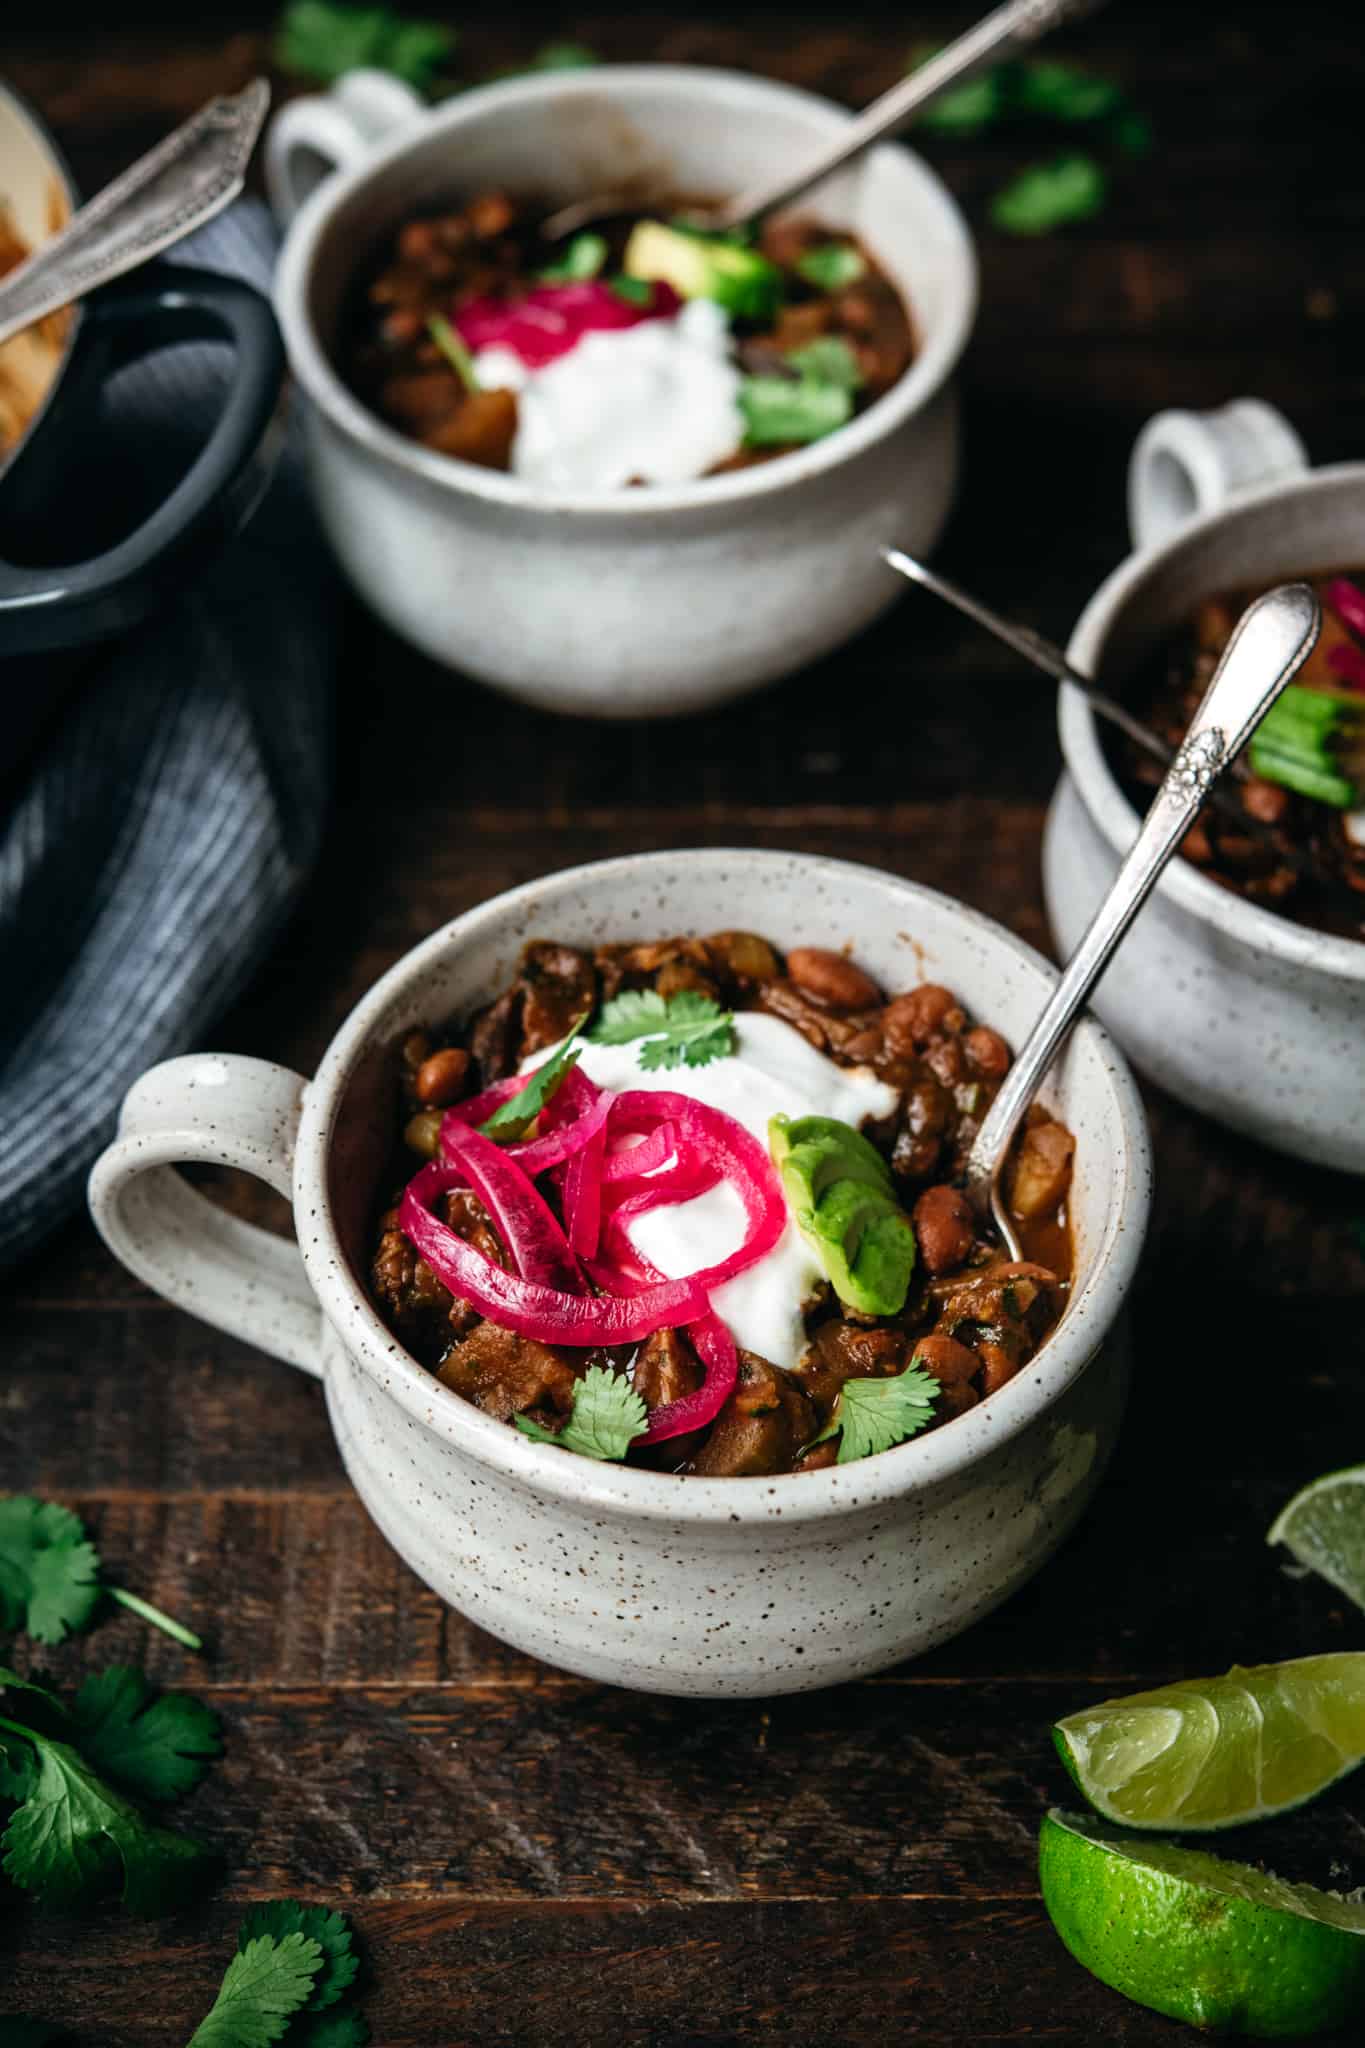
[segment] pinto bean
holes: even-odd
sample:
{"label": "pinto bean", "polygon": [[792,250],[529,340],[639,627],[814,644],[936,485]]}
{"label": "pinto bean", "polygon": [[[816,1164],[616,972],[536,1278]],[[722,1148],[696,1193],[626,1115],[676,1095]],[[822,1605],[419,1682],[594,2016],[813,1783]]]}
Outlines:
{"label": "pinto bean", "polygon": [[458,1100],[463,1092],[471,1062],[469,1053],[460,1047],[447,1047],[429,1055],[418,1068],[415,1081],[415,1089],[418,1099],[428,1108],[444,1108]]}
{"label": "pinto bean", "polygon": [[887,1042],[895,1052],[907,1053],[925,1044],[945,1026],[945,1020],[954,1013],[961,1016],[956,997],[948,989],[926,982],[914,989],[896,997],[887,1006],[883,1019]]}
{"label": "pinto bean", "polygon": [[1001,1080],[1011,1065],[1012,1057],[1009,1045],[999,1033],[987,1026],[976,1026],[966,1033],[963,1044],[969,1066],[979,1075],[988,1080]]}
{"label": "pinto bean", "polygon": [[964,1195],[955,1187],[939,1185],[927,1189],[915,1203],[912,1216],[921,1260],[930,1274],[939,1275],[961,1265],[970,1252],[976,1236],[975,1215]]}
{"label": "pinto bean", "polygon": [[788,975],[800,990],[832,1008],[846,1010],[864,1010],[879,1007],[882,997],[876,983],[844,955],[820,948],[798,947],[788,954]]}

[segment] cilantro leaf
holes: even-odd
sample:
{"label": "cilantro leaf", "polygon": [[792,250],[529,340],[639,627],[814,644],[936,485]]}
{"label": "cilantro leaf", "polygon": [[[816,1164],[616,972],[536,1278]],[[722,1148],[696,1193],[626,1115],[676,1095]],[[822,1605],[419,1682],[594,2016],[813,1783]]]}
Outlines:
{"label": "cilantro leaf", "polygon": [[798,257],[795,266],[798,275],[821,291],[835,291],[860,279],[866,271],[866,263],[858,249],[847,243],[832,242],[813,246]]}
{"label": "cilantro leaf", "polygon": [[197,1784],[221,1750],[218,1717],[198,1700],[186,1695],[169,1693],[158,1695],[143,1673],[129,1667],[116,1666],[88,1677],[75,1698],[70,1716],[82,1754],[88,1762],[128,1793],[156,1802],[176,1799]]}
{"label": "cilantro leaf", "polygon": [[98,1553],[88,1539],[80,1519],[67,1508],[23,1495],[0,1499],[0,1625],[7,1629],[22,1628],[39,1642],[59,1644],[67,1634],[85,1627],[100,1596]]}
{"label": "cilantro leaf", "polygon": [[803,376],[855,392],[866,380],[853,348],[842,336],[823,336],[787,354],[787,362]]}
{"label": "cilantro leaf", "polygon": [[188,2048],[267,2048],[282,2037],[294,2015],[306,2008],[324,1961],[320,1944],[297,1931],[278,1939],[266,1934],[249,1941],[233,1958],[226,1971],[216,2001],[191,2038]]}
{"label": "cilantro leaf", "polygon": [[1117,113],[1125,103],[1121,88],[1114,82],[1069,64],[1052,60],[1036,59],[1008,68],[1007,85],[1010,111],[1030,117],[1064,123],[1085,124],[1103,120]]}
{"label": "cilantro leaf", "polygon": [[734,1017],[713,999],[696,991],[682,990],[666,999],[656,990],[625,992],[604,1005],[596,1025],[588,1035],[593,1042],[614,1046],[644,1039],[638,1061],[643,1070],[652,1071],[703,1065],[734,1052]]}
{"label": "cilantro leaf", "polygon": [[281,1899],[260,1904],[250,1909],[242,1923],[238,1939],[239,1950],[264,1935],[279,1942],[297,1932],[318,1944],[323,1962],[308,2001],[308,2011],[320,2011],[335,2004],[354,1982],[360,1963],[352,1948],[352,1934],[347,1920],[337,1912],[291,1899]]}
{"label": "cilantro leaf", "polygon": [[739,387],[738,402],[745,425],[745,443],[750,446],[773,446],[792,443],[803,444],[816,441],[847,423],[853,412],[852,396],[847,386],[808,377],[796,380],[781,375],[744,376]]}
{"label": "cilantro leaf", "polygon": [[1090,218],[1103,208],[1108,188],[1106,173],[1091,156],[1075,153],[1026,168],[993,198],[989,213],[994,225],[1011,234],[1028,236],[1045,234],[1060,226]]}
{"label": "cilantro leaf", "polygon": [[599,1460],[623,1460],[632,1441],[647,1425],[646,1403],[627,1380],[602,1367],[593,1366],[576,1385],[570,1419],[558,1433],[547,1429],[522,1414],[513,1417],[518,1429],[535,1440]]}
{"label": "cilantro leaf", "polygon": [[18,1804],[27,1798],[37,1781],[38,1771],[36,1756],[28,1745],[16,1738],[0,1741],[0,1800]]}
{"label": "cilantro leaf", "polygon": [[551,1058],[533,1071],[525,1087],[502,1103],[479,1128],[479,1134],[501,1141],[509,1142],[521,1139],[581,1056],[581,1048],[573,1045],[587,1018],[586,1011],[571,1027],[561,1047]]}
{"label": "cilantro leaf", "polygon": [[[997,67],[944,92],[915,117],[917,126],[932,132],[965,137],[975,135],[996,122],[1003,109],[1002,68]],[[926,46],[912,52],[910,70],[918,69],[937,53],[938,46]]]}
{"label": "cilantro leaf", "polygon": [[87,1625],[102,1592],[195,1652],[203,1648],[200,1638],[143,1599],[116,1585],[100,1585],[100,1558],[77,1515],[62,1506],[20,1495],[0,1498],[0,1628],[22,1628],[37,1640],[54,1644]]}
{"label": "cilantro leaf", "polygon": [[607,282],[609,289],[618,297],[628,303],[638,306],[647,306],[651,304],[654,294],[654,284],[653,280],[632,277],[624,274],[613,275]]}
{"label": "cilantro leaf", "polygon": [[88,1900],[105,1886],[121,1862],[123,1874],[122,1899],[136,1913],[164,1911],[183,1900],[187,1883],[201,1877],[212,1858],[194,1838],[150,1824],[133,1804],[98,1777],[73,1746],[34,1731],[25,1731],[37,1757],[37,1777],[6,1828],[2,1841],[4,1870],[11,1880],[51,1906],[72,1906]]}
{"label": "cilantro leaf", "polygon": [[[169,1746],[169,1727],[202,1726],[211,1716],[195,1702],[168,1699],[153,1724],[164,1740],[161,1755],[150,1740],[152,1730],[134,1735],[115,1710],[116,1701],[126,1707],[133,1696],[120,1673],[106,1674],[115,1684],[88,1682],[69,1716],[49,1690],[0,1667],[0,1687],[30,1696],[0,1717],[0,1736],[8,1761],[2,1791],[18,1803],[0,1842],[6,1874],[49,1905],[81,1904],[107,1886],[122,1866],[124,1901],[136,1912],[164,1911],[183,1897],[187,1884],[203,1874],[212,1858],[194,1838],[152,1824],[124,1794],[100,1775],[100,1766],[80,1748],[85,1736],[77,1718],[83,1702],[94,1745],[104,1744],[132,1786],[180,1781],[187,1764]],[[142,1680],[135,1696],[145,1703],[149,1689]]]}
{"label": "cilantro leaf", "polygon": [[921,1430],[932,1417],[933,1403],[940,1390],[940,1383],[913,1363],[903,1373],[889,1378],[851,1379],[844,1382],[832,1418],[811,1442],[817,1443],[839,1434],[838,1464],[847,1463],[887,1450]]}
{"label": "cilantro leaf", "polygon": [[422,92],[432,89],[457,40],[454,30],[439,22],[406,19],[384,5],[361,7],[337,4],[335,0],[292,0],[281,19],[273,51],[279,68],[329,84],[359,66],[387,71]]}

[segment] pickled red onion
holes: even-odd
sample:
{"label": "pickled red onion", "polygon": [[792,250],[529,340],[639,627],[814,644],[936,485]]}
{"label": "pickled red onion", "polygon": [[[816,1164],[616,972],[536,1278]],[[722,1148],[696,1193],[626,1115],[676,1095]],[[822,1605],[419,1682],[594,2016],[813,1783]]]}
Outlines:
{"label": "pickled red onion", "polygon": [[1325,595],[1328,603],[1348,629],[1365,639],[1365,592],[1349,579],[1338,577],[1326,584]]}
{"label": "pickled red onion", "polygon": [[730,1331],[713,1311],[689,1325],[686,1332],[707,1370],[703,1385],[692,1393],[652,1410],[645,1431],[634,1441],[648,1443],[662,1441],[701,1428],[712,1422],[734,1389],[738,1375],[738,1353]]}
{"label": "pickled red onion", "polygon": [[480,297],[454,309],[450,319],[463,341],[472,353],[495,347],[506,348],[530,368],[540,368],[570,351],[585,333],[630,328],[647,320],[672,317],[683,302],[669,284],[656,280],[647,305],[628,300],[601,280],[582,280],[561,284],[539,285],[518,298]]}
{"label": "pickled red onion", "polygon": [[493,1140],[472,1129],[457,1127],[443,1140],[450,1168],[460,1173],[482,1203],[523,1279],[574,1294],[586,1292],[586,1279],[560,1224],[523,1168]]}
{"label": "pickled red onion", "polygon": [[657,1328],[691,1322],[708,1313],[705,1292],[689,1280],[659,1282],[630,1297],[567,1292],[505,1271],[431,1213],[430,1204],[443,1193],[467,1184],[462,1168],[433,1162],[421,1169],[402,1195],[398,1226],[438,1277],[452,1291],[504,1327],[540,1341],[585,1347],[640,1340]]}
{"label": "pickled red onion", "polygon": [[[574,1067],[569,1069],[540,1115],[541,1133],[535,1138],[510,1142],[499,1147],[530,1176],[562,1163],[604,1130],[613,1099]],[[534,1077],[534,1071],[492,1084],[479,1094],[449,1108],[441,1125],[442,1156],[451,1156],[446,1139],[447,1130],[481,1126],[497,1109],[524,1090]]]}
{"label": "pickled red onion", "polygon": [[1346,643],[1339,643],[1329,649],[1326,659],[1333,672],[1354,689],[1365,690],[1365,651]]}

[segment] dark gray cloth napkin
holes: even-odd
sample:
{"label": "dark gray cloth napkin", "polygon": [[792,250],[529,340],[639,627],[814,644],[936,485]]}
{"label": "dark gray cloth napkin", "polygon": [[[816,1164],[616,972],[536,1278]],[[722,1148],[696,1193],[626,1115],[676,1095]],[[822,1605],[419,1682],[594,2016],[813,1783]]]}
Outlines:
{"label": "dark gray cloth napkin", "polygon": [[[124,1091],[151,1063],[194,1047],[246,982],[293,906],[318,852],[328,785],[335,583],[303,484],[300,454],[292,435],[270,487],[250,523],[178,600],[130,636],[98,652],[17,783],[0,794],[0,1268],[15,1261],[81,1201],[87,1170],[113,1130]],[[100,441],[122,466],[189,427],[204,433],[222,383],[222,350],[199,346],[172,350],[124,372],[110,388]],[[175,259],[239,275],[268,291],[276,237],[263,207],[244,201],[175,251]]]}

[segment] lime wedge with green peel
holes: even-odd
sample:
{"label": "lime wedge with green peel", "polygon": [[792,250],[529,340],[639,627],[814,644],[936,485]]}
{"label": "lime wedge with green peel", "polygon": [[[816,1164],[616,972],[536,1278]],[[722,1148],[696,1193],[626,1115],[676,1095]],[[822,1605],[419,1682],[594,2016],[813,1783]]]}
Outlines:
{"label": "lime wedge with green peel", "polygon": [[1246,1668],[1235,1667],[1223,1677],[1183,1682],[1101,1703],[1058,1721],[1052,1732],[1063,1761],[1086,1800],[1107,1819],[1129,1827],[1208,1831],[1241,1825],[1301,1806],[1365,1759],[1365,1652],[1344,1652]]}
{"label": "lime wedge with green peel", "polygon": [[1267,1533],[1267,1544],[1284,1544],[1298,1561],[1324,1578],[1365,1610],[1365,1465],[1335,1471],[1309,1484],[1293,1497]]}
{"label": "lime wedge with green peel", "polygon": [[1305,1885],[1292,1885],[1256,1868],[1175,1844],[1125,1835],[1092,1818],[1051,1812],[1044,1822],[1039,1845],[1042,1897],[1055,1928],[1072,1955],[1101,1981],[1146,2007],[1197,2026],[1265,2038],[1299,2040],[1338,2025],[1365,2009],[1365,1904]]}

